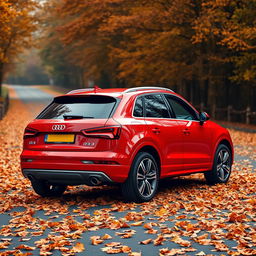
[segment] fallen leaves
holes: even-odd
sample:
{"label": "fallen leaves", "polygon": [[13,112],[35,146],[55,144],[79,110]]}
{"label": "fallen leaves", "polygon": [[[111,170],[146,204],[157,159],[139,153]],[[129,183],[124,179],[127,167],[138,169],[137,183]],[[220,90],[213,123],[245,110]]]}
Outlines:
{"label": "fallen leaves", "polygon": [[127,239],[132,237],[136,232],[135,230],[125,230],[122,232],[116,232],[115,234],[119,236],[124,239]]}
{"label": "fallen leaves", "polygon": [[174,249],[164,248],[159,250],[159,255],[162,256],[168,256],[179,255],[183,255],[187,253],[185,252],[193,252],[197,250],[193,248],[189,248],[183,249],[185,248],[178,249],[172,248]]}
{"label": "fallen leaves", "polygon": [[239,214],[235,212],[232,212],[228,217],[228,221],[231,222],[245,222],[246,220],[246,215],[244,214]]}
{"label": "fallen leaves", "polygon": [[121,243],[115,242],[111,242],[113,243],[109,243],[104,246],[106,246],[105,248],[101,248],[101,250],[109,254],[127,253],[131,253],[131,248],[125,245],[121,245]]}
{"label": "fallen leaves", "polygon": [[191,246],[191,242],[183,239],[181,237],[177,236],[175,236],[175,237],[171,239],[171,241],[178,244],[182,246],[189,247]]}
{"label": "fallen leaves", "polygon": [[[21,102],[13,101],[10,109],[4,120],[0,122],[0,214],[9,213],[10,221],[0,229],[0,255],[3,251],[8,255],[29,255],[39,248],[41,255],[51,255],[58,250],[63,256],[84,252],[90,254],[87,245],[81,242],[87,236],[91,238],[91,244],[109,254],[124,253],[131,256],[141,256],[143,252],[133,252],[132,248],[119,242],[115,242],[115,239],[134,239],[143,250],[147,250],[147,245],[152,247],[161,255],[185,255],[191,251],[195,255],[202,256],[207,254],[192,247],[196,244],[205,245],[215,252],[232,255],[256,255],[254,247],[256,240],[255,230],[252,224],[256,221],[255,212],[256,171],[254,163],[256,152],[254,144],[250,143],[249,138],[243,139],[244,133],[231,131],[237,145],[235,151],[246,158],[235,162],[230,182],[224,185],[206,186],[200,173],[187,177],[171,180],[161,188],[154,200],[145,204],[123,203],[120,199],[116,200],[115,195],[108,196],[112,189],[102,187],[98,188],[92,188],[86,187],[86,195],[81,194],[81,189],[77,187],[70,189],[64,198],[39,198],[31,189],[30,182],[22,177],[19,167],[19,155],[21,151],[23,127],[31,117]],[[224,242],[228,239],[236,242],[237,246],[232,247]],[[18,244],[14,249],[12,237],[17,237]],[[176,243],[179,248],[168,248],[172,243]],[[146,237],[138,239],[138,232],[142,233]],[[99,236],[98,230],[104,229],[104,235]],[[44,217],[38,217],[38,211],[43,212]],[[11,210],[17,207],[25,208],[23,210]],[[97,206],[96,210],[86,211]],[[107,207],[99,207],[103,205]]]}

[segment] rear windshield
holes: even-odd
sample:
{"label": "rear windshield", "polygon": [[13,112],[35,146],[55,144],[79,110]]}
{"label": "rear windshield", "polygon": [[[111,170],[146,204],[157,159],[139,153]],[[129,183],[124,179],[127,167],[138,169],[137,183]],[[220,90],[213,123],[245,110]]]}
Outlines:
{"label": "rear windshield", "polygon": [[109,118],[113,111],[116,105],[117,101],[115,98],[107,96],[89,95],[84,96],[63,96],[55,98],[53,102],[48,106],[38,115],[37,119],[64,119],[64,116],[81,116],[85,118],[105,119]]}

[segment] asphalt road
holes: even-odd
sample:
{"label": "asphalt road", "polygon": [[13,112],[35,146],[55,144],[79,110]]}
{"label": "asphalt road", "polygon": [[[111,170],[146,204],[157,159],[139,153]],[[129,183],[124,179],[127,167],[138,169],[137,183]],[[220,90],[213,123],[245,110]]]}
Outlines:
{"label": "asphalt road", "polygon": [[[146,234],[144,226],[133,226],[130,228],[136,231],[132,238],[123,239],[115,233],[123,230],[115,230],[103,228],[93,231],[93,229],[84,232],[78,241],[84,243],[86,250],[75,255],[86,255],[93,256],[108,255],[100,249],[105,246],[104,244],[96,246],[91,244],[90,239],[91,236],[100,236],[106,233],[114,238],[105,242],[118,242],[131,247],[133,252],[140,252],[146,256],[152,256],[159,255],[159,249],[164,248],[181,248],[181,246],[167,239],[163,245],[155,246],[151,243],[147,245],[142,245],[137,242],[151,238],[155,239],[157,235],[151,234]],[[77,192],[68,192],[60,199],[64,206],[66,201],[73,201],[78,203],[79,199],[87,197],[92,203],[91,207],[86,207],[83,214],[95,215],[95,212],[108,209],[119,202],[126,204],[122,200],[119,188],[114,187],[108,188],[98,188],[88,191],[82,187],[76,189]],[[45,106],[51,102],[53,96],[37,88],[32,88],[28,86],[17,86],[12,86],[18,97],[25,105],[31,116],[36,116]],[[198,189],[205,190],[204,180],[200,179],[193,178],[189,179],[178,179],[163,181],[160,188],[160,193],[165,193],[165,191],[181,189],[181,193],[185,191],[187,192],[198,187]],[[45,211],[41,210],[36,212],[33,217],[41,220],[48,220],[52,218],[56,222],[61,222],[66,216],[72,216],[78,223],[83,220],[80,214],[74,214],[77,209],[81,209],[81,205],[73,203],[67,207],[68,212],[64,214],[53,214],[47,215]],[[206,254],[217,255],[227,255],[225,251],[213,251],[215,246],[209,245],[201,245],[190,239],[193,248],[197,249],[197,251],[191,252],[186,252],[186,255],[195,255],[202,251]],[[159,231],[164,226],[170,228],[174,228],[175,222],[168,220],[162,221],[159,227],[159,220],[155,215],[148,213],[144,220],[158,224],[153,228]],[[256,166],[256,161],[254,157],[242,154],[236,154],[235,161],[241,165],[250,163],[255,172]],[[170,218],[176,218],[180,215],[180,220],[184,221],[188,221],[192,224],[196,222],[197,215],[187,213],[184,209],[180,209],[174,216],[169,216]],[[8,224],[12,217],[9,215],[15,212],[23,212],[24,208],[16,208],[11,211],[0,216],[0,226],[3,227]],[[30,246],[35,246],[33,243],[41,238],[45,238],[52,233],[52,229],[46,229],[42,236],[30,237],[26,244]],[[124,218],[131,210],[125,209],[121,211],[112,211],[111,216],[116,219]],[[19,245],[24,243],[20,241],[20,237],[17,236],[12,238],[12,242],[8,249],[12,249]],[[138,205],[134,204],[132,211],[139,214],[143,213],[142,209],[144,205]],[[238,244],[231,239],[224,242],[230,249]],[[52,250],[53,255],[61,255],[59,250]],[[222,212],[214,214],[215,218],[221,218]],[[39,255],[39,249],[35,249],[32,255]],[[243,146],[236,146],[239,152],[243,151]],[[101,203],[101,198],[107,198],[106,203]],[[5,249],[0,249],[0,255],[4,255]],[[99,205],[95,205],[95,199],[99,201]],[[52,199],[53,204],[59,199]],[[0,239],[5,237],[0,234]],[[250,223],[255,226],[256,223]],[[159,204],[159,207],[164,206]],[[251,150],[254,152],[255,148]]]}
{"label": "asphalt road", "polygon": [[12,85],[13,86],[9,86],[14,89],[17,95],[17,98],[21,100],[26,106],[28,110],[33,117],[37,116],[40,112],[42,110],[52,101],[53,97],[53,95],[52,95],[41,90],[41,89],[30,86]]}

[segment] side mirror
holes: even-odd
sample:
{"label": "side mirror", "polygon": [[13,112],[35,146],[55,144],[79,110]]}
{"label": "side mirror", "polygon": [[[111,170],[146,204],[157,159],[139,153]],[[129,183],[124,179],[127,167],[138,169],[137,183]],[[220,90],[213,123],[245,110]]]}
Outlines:
{"label": "side mirror", "polygon": [[210,118],[210,116],[205,112],[200,112],[199,115],[199,120],[201,125],[203,125],[205,121],[209,120]]}

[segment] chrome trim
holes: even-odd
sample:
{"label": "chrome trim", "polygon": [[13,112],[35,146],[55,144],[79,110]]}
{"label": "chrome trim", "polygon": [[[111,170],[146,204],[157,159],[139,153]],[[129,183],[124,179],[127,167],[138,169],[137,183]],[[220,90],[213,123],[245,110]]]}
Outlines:
{"label": "chrome trim", "polygon": [[52,130],[57,131],[55,130],[60,131],[65,130],[66,126],[67,125],[64,125],[60,124],[62,125],[57,124],[59,125],[54,125],[52,126]]}

